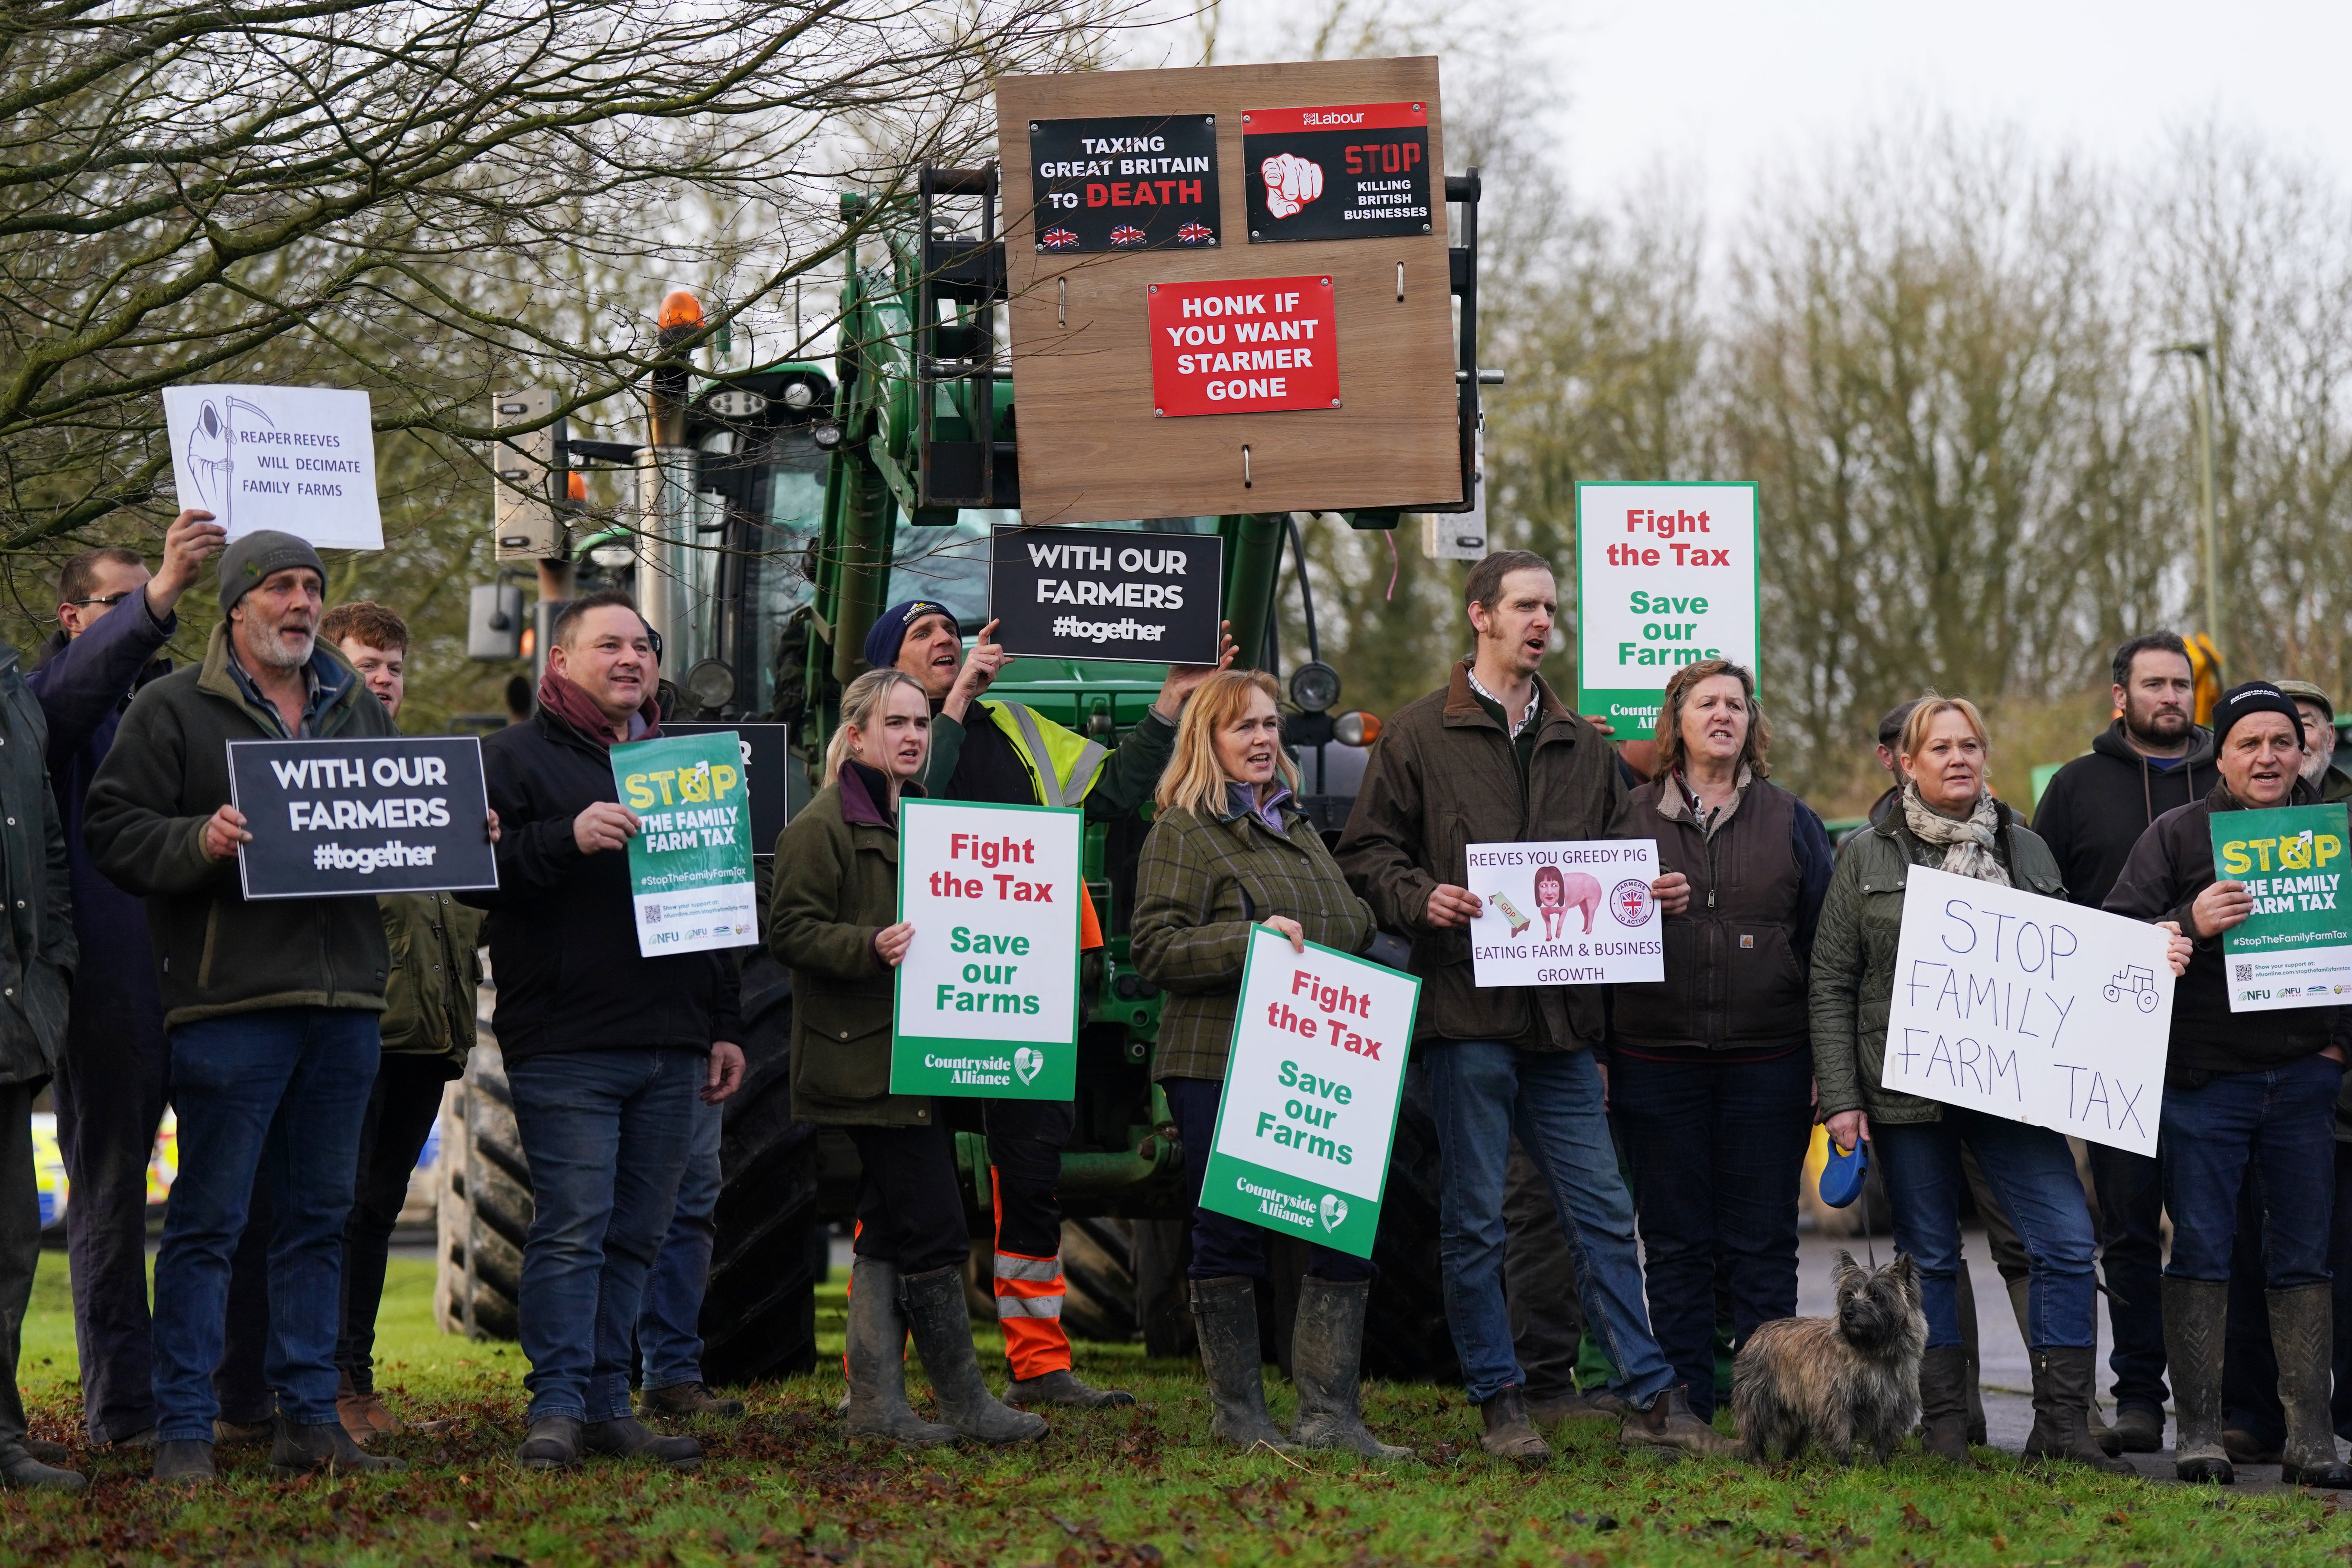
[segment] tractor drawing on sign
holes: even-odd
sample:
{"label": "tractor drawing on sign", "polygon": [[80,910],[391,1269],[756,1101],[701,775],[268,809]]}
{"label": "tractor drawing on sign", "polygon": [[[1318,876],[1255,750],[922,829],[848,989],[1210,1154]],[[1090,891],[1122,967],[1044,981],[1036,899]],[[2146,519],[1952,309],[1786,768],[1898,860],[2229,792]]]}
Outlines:
{"label": "tractor drawing on sign", "polygon": [[[662,637],[663,721],[720,725],[782,739],[791,809],[806,802],[870,625],[892,603],[919,596],[947,604],[970,634],[985,622],[992,531],[1022,522],[1021,452],[1002,320],[1008,302],[997,168],[924,168],[910,194],[841,197],[856,256],[843,282],[836,354],[714,373],[688,358],[702,336],[699,302],[680,292],[665,300],[643,444],[557,437],[543,480],[560,558],[499,538],[509,562],[541,561],[541,603],[529,617],[496,610],[499,588],[475,590],[495,624],[531,628],[543,661],[547,625],[567,592],[628,588]],[[1150,1070],[1162,997],[1129,962],[1128,930],[1145,822],[1089,823],[1083,870],[1108,941],[1083,965],[1075,1131],[1061,1160],[1067,1324],[1076,1337],[1142,1340],[1155,1354],[1189,1348],[1182,1273],[1190,1238],[1180,1144]],[[846,1136],[793,1120],[790,1096],[791,979],[761,946],[742,950],[747,1083],[726,1105],[714,1254],[701,1325],[709,1381],[726,1385],[808,1371],[816,1363],[814,1289],[827,1278],[830,1234],[853,1215],[859,1164]],[[1339,677],[1321,660],[1303,528],[1396,529],[1394,510],[1143,518],[1097,526],[1223,537],[1223,608],[1244,665],[1287,676],[1285,735],[1304,770],[1303,805],[1329,838],[1345,824],[1380,720],[1336,709]],[[448,1331],[509,1339],[532,1201],[485,993],[483,1042],[445,1105],[436,1316]],[[1428,1102],[1408,1091],[1387,1180],[1366,1366],[1374,1375],[1449,1379],[1459,1371],[1438,1290],[1436,1137]],[[1145,717],[1166,672],[1158,665],[1022,658],[991,689],[1109,747]],[[1454,218],[1450,287],[1457,300],[1463,496],[1472,496],[1480,387],[1501,380],[1476,364],[1476,170],[1444,181]],[[991,1236],[988,1142],[974,1126],[954,1141],[972,1237]],[[589,527],[571,498],[579,470],[625,470],[635,504]],[[1288,1325],[1306,1248],[1282,1241],[1296,1255],[1276,1269],[1275,1322]],[[1305,649],[1277,644],[1278,601],[1296,595]],[[496,405],[523,410],[527,394],[501,394]]]}
{"label": "tractor drawing on sign", "polygon": [[2151,968],[2128,964],[2102,987],[2102,996],[2110,1003],[2119,1002],[2125,995],[2132,995],[2138,1011],[2153,1012],[2158,1001],[2156,977]]}

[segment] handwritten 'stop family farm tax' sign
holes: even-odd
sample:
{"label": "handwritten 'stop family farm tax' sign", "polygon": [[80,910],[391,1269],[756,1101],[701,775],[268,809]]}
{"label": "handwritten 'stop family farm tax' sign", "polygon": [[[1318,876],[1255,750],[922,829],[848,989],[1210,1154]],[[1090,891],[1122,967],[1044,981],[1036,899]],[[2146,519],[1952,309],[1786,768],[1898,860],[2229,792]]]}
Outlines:
{"label": "handwritten 'stop family farm tax' sign", "polygon": [[1909,868],[1880,1086],[2147,1154],[2154,1153],[2174,987],[2167,933],[2152,924],[1922,866]]}

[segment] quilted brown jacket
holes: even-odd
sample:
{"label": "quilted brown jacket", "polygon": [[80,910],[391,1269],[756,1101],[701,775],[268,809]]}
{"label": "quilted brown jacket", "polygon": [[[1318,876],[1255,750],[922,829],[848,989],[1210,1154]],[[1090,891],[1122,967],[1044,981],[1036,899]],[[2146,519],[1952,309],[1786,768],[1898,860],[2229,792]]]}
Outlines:
{"label": "quilted brown jacket", "polygon": [[1474,843],[1635,837],[1631,801],[1611,745],[1538,679],[1538,735],[1523,784],[1510,736],[1471,693],[1467,658],[1454,667],[1448,686],[1400,710],[1382,729],[1336,856],[1351,886],[1369,903],[1381,928],[1412,937],[1411,971],[1423,981],[1414,1041],[1497,1040],[1537,1050],[1582,1050],[1601,1041],[1606,1023],[1601,987],[1476,987],[1467,928],[1433,929],[1426,918],[1428,896],[1439,884],[1469,885],[1465,848]]}
{"label": "quilted brown jacket", "polygon": [[1253,814],[1238,812],[1203,822],[1186,810],[1174,808],[1158,816],[1140,852],[1130,933],[1132,957],[1142,977],[1168,992],[1153,1057],[1152,1079],[1224,1079],[1249,935],[1254,923],[1279,914],[1298,921],[1307,940],[1352,954],[1369,943],[1374,929],[1369,906],[1354,895],[1315,827],[1295,803],[1286,802],[1282,813],[1286,833],[1278,837]]}

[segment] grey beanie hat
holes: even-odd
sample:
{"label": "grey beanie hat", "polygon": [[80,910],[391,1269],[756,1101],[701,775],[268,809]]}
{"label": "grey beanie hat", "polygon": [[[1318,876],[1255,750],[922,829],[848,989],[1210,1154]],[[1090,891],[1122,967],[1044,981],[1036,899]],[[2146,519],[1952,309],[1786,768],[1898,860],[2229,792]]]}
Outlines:
{"label": "grey beanie hat", "polygon": [[322,561],[310,542],[284,531],[262,530],[240,536],[227,544],[219,557],[218,578],[221,610],[225,617],[246,593],[277,572],[302,566],[318,573],[323,587],[326,573]]}

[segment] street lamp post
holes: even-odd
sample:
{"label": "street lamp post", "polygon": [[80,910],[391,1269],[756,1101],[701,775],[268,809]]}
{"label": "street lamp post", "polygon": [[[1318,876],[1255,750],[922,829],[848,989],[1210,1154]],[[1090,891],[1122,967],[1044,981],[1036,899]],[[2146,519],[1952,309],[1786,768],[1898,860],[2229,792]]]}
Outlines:
{"label": "street lamp post", "polygon": [[2214,426],[2212,344],[2205,342],[2184,342],[2158,350],[2158,354],[2194,357],[2200,370],[2199,394],[2192,401],[2200,436],[2200,492],[2201,517],[2206,630],[2218,656],[2221,644],[2221,597],[2214,466]]}

